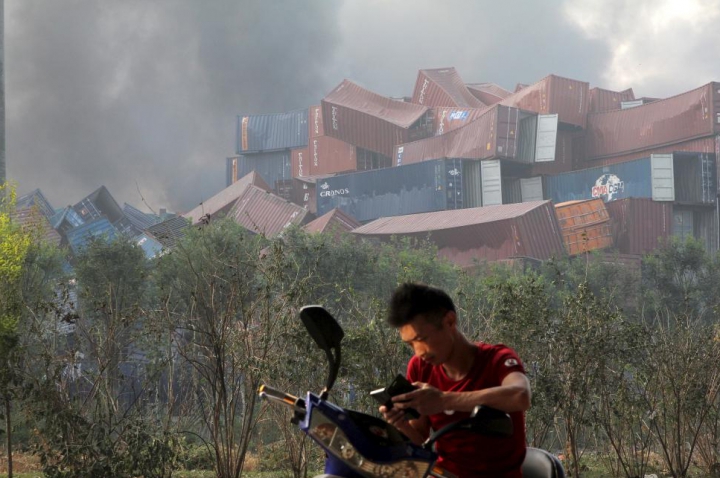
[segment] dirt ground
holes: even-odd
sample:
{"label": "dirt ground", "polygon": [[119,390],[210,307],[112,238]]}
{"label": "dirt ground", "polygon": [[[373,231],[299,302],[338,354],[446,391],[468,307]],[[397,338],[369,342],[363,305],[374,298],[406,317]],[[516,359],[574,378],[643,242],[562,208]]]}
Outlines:
{"label": "dirt ground", "polygon": [[[32,455],[15,452],[13,455],[13,472],[20,473],[25,473],[37,471],[41,471],[41,467],[38,458]],[[0,473],[7,473],[8,462],[6,454],[3,452],[0,458]]]}

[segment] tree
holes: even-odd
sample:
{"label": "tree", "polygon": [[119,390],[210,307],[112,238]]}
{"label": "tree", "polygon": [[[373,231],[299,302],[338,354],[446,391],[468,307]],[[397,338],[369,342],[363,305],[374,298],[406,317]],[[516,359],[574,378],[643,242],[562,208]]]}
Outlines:
{"label": "tree", "polygon": [[16,196],[13,189],[1,184],[0,189],[0,391],[0,396],[4,403],[4,409],[0,414],[4,415],[9,469],[9,476],[12,477],[12,436],[11,405],[14,395],[13,389],[19,382],[15,364],[17,357],[17,345],[19,341],[18,329],[23,307],[22,294],[22,283],[23,267],[27,253],[31,245],[31,237],[12,221],[11,215],[14,210]]}

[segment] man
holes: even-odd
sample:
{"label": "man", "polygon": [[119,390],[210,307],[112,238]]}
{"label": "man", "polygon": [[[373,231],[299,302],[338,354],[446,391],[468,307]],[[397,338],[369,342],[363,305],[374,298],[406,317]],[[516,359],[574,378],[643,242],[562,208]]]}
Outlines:
{"label": "man", "polygon": [[[467,431],[454,431],[437,441],[438,464],[462,478],[470,477],[517,478],[522,477],[520,469],[526,452],[524,413],[530,406],[530,387],[518,355],[506,346],[469,342],[457,327],[457,316],[452,299],[442,290],[421,284],[406,283],[397,288],[390,300],[388,323],[399,330],[401,339],[413,349],[414,355],[408,364],[407,378],[420,389],[393,398],[394,406],[389,410],[380,406],[380,411],[388,422],[394,425],[415,443],[420,444],[429,436],[430,429],[437,430],[450,423],[467,417],[477,405],[489,406],[509,413],[513,420],[514,434],[508,438],[487,437]],[[415,408],[421,415],[420,419],[408,421],[404,416],[403,408]]]}

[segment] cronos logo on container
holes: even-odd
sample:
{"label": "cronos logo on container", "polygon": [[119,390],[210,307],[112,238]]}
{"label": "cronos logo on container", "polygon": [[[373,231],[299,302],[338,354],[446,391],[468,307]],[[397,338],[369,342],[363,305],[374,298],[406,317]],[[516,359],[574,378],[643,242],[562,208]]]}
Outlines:
{"label": "cronos logo on container", "polygon": [[330,197],[348,195],[350,190],[347,188],[334,189],[330,189],[330,185],[326,182],[320,185],[321,190],[320,197]]}
{"label": "cronos logo on container", "polygon": [[592,188],[591,193],[592,198],[601,198],[606,202],[615,200],[620,193],[624,192],[624,182],[616,175],[607,173],[599,177]]}

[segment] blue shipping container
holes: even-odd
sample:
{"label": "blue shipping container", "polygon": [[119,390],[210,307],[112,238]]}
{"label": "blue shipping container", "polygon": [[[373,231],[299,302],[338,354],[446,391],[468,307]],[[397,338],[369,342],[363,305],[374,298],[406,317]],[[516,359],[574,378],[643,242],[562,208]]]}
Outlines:
{"label": "blue shipping container", "polygon": [[317,215],[320,216],[335,208],[339,208],[361,222],[365,222],[384,217],[463,208],[462,183],[463,160],[457,159],[428,161],[401,166],[347,174],[326,178],[317,182]]}
{"label": "blue shipping container", "polygon": [[639,198],[652,198],[651,162],[650,158],[641,159],[613,165],[582,170],[545,177],[545,198],[552,200],[555,204],[567,201],[601,198],[606,202],[632,197]]}
{"label": "blue shipping container", "polygon": [[237,116],[237,130],[236,149],[237,153],[273,151],[285,149],[304,147],[308,145],[308,108],[284,113],[263,115]]}
{"label": "blue shipping container", "polygon": [[[277,189],[276,181],[292,180],[291,162],[290,151],[280,151],[278,152],[247,155],[242,155],[237,158],[237,170],[235,171],[237,175],[230,183],[230,184],[255,170],[271,188]],[[227,170],[232,173],[233,169],[230,165]],[[227,164],[231,165],[230,160]]]}
{"label": "blue shipping container", "polygon": [[79,253],[92,238],[103,238],[109,242],[115,239],[118,235],[117,231],[114,226],[110,223],[108,219],[103,217],[79,226],[67,232],[66,236],[69,244],[74,253]]}

